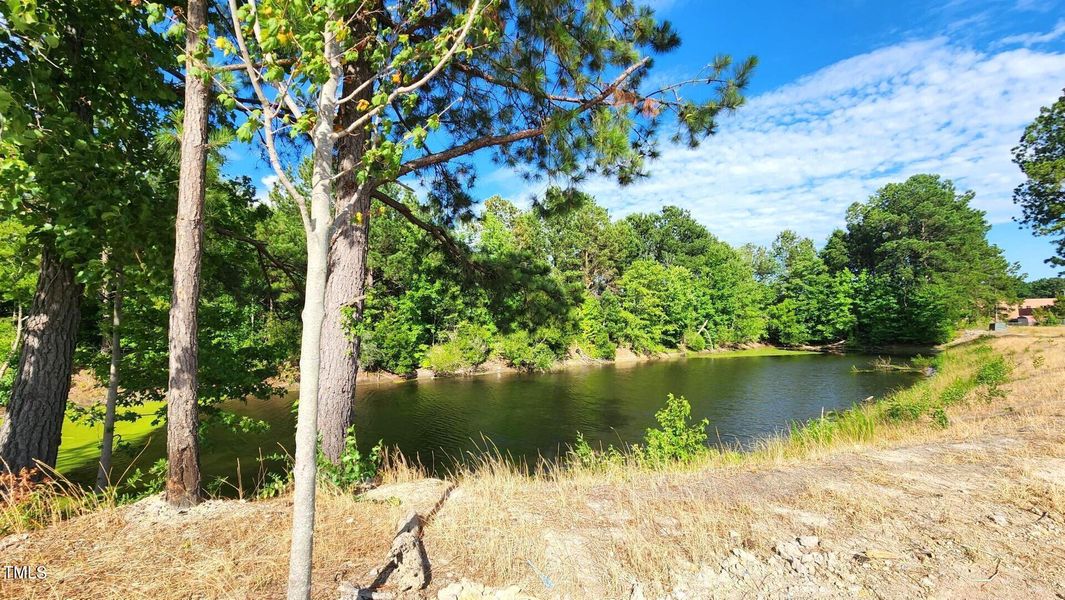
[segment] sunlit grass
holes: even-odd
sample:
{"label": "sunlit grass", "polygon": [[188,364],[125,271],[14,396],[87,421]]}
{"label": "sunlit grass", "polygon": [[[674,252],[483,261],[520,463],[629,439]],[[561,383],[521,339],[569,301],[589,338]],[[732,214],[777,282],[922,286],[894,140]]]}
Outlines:
{"label": "sunlit grass", "polygon": [[769,347],[757,348],[743,349],[709,353],[689,353],[693,357],[698,357],[716,359],[735,358],[758,357],[786,356],[819,354],[818,352],[810,351],[784,349]]}

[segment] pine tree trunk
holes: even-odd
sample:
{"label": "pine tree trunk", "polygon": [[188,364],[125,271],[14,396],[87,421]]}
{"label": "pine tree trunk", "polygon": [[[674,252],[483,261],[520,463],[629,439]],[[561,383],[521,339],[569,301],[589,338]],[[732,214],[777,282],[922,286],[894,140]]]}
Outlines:
{"label": "pine tree trunk", "polygon": [[335,463],[343,450],[346,432],[351,424],[359,361],[360,339],[350,332],[350,323],[362,320],[367,273],[368,233],[370,199],[367,194],[360,194],[354,201],[354,210],[364,215],[361,222],[346,222],[339,225],[330,248],[329,271],[325,302],[325,317],[322,328],[319,405],[319,430],[323,455]]}
{"label": "pine tree trunk", "polygon": [[16,472],[24,468],[33,469],[38,461],[50,467],[55,467],[61,436],[61,430],[71,379],[83,288],[76,280],[73,267],[59,256],[51,243],[45,243],[42,249],[36,292],[25,327],[25,337],[6,417],[0,432],[0,467]]}
{"label": "pine tree trunk", "polygon": [[194,73],[195,65],[193,57],[200,39],[200,29],[206,26],[206,0],[189,0],[187,9],[185,98],[178,194],[173,287],[169,326],[169,375],[167,421],[167,441],[168,473],[166,485],[167,502],[176,507],[187,507],[200,502],[200,469],[198,439],[197,373],[198,359],[197,310],[200,292],[200,277],[203,242],[203,222],[207,141],[208,88],[200,77]]}
{"label": "pine tree trunk", "polygon": [[[339,223],[331,241],[328,268],[328,278],[325,303],[325,318],[322,328],[318,427],[323,455],[336,464],[343,450],[346,432],[352,422],[360,346],[359,337],[351,333],[349,325],[362,319],[366,288],[371,200],[368,193],[359,193],[354,170],[361,161],[366,135],[360,132],[343,139],[338,148],[340,176],[337,181],[337,212],[342,211],[351,204],[351,218]],[[353,87],[366,77],[368,69],[362,63],[348,66],[346,77]],[[344,127],[358,116],[356,98],[343,106],[340,112],[340,126]],[[367,85],[366,98],[373,92]]]}
{"label": "pine tree trunk", "polygon": [[332,137],[340,78],[337,44],[327,25],[324,35],[326,60],[330,67],[330,76],[322,85],[318,97],[317,120],[312,136],[314,145],[310,218],[306,228],[307,244],[307,269],[305,302],[302,315],[303,327],[301,340],[299,398],[297,417],[292,532],[287,596],[289,600],[308,600],[311,596],[311,583],[315,510],[317,437],[317,421],[322,324],[324,319],[328,261],[332,222],[334,141]]}
{"label": "pine tree trunk", "polygon": [[112,461],[116,406],[119,382],[119,370],[122,358],[121,339],[121,328],[124,273],[120,270],[116,275],[111,295],[112,315],[112,323],[110,341],[110,348],[111,356],[103,426],[103,435],[101,443],[101,455],[96,484],[96,491],[102,491],[109,486]]}

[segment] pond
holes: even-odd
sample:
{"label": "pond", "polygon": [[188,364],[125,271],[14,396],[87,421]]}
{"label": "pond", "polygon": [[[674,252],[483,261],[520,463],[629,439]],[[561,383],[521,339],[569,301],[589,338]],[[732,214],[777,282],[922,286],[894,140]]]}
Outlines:
{"label": "pond", "polygon": [[[553,458],[581,433],[592,443],[623,445],[640,440],[670,393],[684,396],[691,402],[694,419],[709,418],[711,442],[747,447],[759,439],[785,430],[791,423],[818,417],[825,411],[844,409],[870,396],[878,397],[915,381],[915,374],[904,372],[854,372],[854,366],[865,370],[874,356],[801,354],[778,356],[738,356],[723,354],[656,361],[588,367],[545,374],[507,374],[359,386],[355,419],[360,447],[369,448],[379,439],[439,473],[458,459],[484,450],[489,443],[515,459],[535,462],[538,456]],[[259,457],[292,449],[294,432],[293,393],[285,398],[231,403],[229,410],[269,422],[270,431],[239,433],[213,428],[202,451],[205,481],[222,476],[235,482],[238,458],[244,483],[255,480]],[[116,460],[116,469],[124,469],[133,453],[142,452],[137,464],[148,465],[165,454],[165,431],[158,429],[140,441],[135,450]],[[84,463],[64,470],[77,480],[91,479],[93,465]]]}

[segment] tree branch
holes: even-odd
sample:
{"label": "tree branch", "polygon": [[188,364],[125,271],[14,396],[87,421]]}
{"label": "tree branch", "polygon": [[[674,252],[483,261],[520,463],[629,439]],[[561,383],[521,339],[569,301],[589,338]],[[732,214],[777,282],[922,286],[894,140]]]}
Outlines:
{"label": "tree branch", "polygon": [[277,257],[270,252],[266,243],[260,240],[241,234],[220,226],[215,225],[212,228],[215,232],[225,237],[248,244],[255,248],[260,255],[285,274],[292,284],[294,289],[298,292],[302,292],[303,285],[299,278],[296,268]]}
{"label": "tree branch", "polygon": [[[458,34],[454,43],[432,69],[416,81],[406,86],[400,86],[393,90],[384,103],[375,107],[361,116],[344,129],[334,134],[335,139],[348,135],[367,122],[374,116],[378,114],[396,98],[420,89],[441,71],[463,44],[476,17],[480,8],[480,0],[475,0],[470,8],[470,13],[463,27]],[[231,4],[236,0],[230,0]]]}
{"label": "tree branch", "polygon": [[458,244],[444,228],[425,222],[414,214],[410,208],[379,190],[375,189],[371,193],[372,198],[379,201],[397,211],[410,222],[427,233],[443,246],[444,250],[464,266],[474,271],[484,273],[484,268],[470,260],[468,253]]}
{"label": "tree branch", "polygon": [[[401,176],[426,167],[448,161],[484,148],[507,144],[538,136],[542,134],[552,119],[548,119],[541,126],[507,134],[495,136],[485,136],[434,154],[429,154],[406,162],[401,165],[397,177]],[[627,68],[597,95],[591,98],[584,99],[580,105],[572,110],[575,115],[601,103],[609,96],[636,71],[648,64],[650,58],[646,57]]]}
{"label": "tree branch", "polygon": [[239,21],[237,4],[236,0],[228,0],[237,42],[252,87],[264,110],[264,137],[271,165],[282,184],[297,204],[305,228],[310,228],[310,217],[307,209],[305,197],[298,191],[281,164],[274,140],[272,103],[268,100],[259,82],[259,75],[255,68],[242,32],[242,27]]}

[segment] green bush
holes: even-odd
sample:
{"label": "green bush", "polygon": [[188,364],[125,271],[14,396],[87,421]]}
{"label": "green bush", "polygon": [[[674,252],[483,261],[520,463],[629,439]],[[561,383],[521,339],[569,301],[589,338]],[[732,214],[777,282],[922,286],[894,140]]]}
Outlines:
{"label": "green bush", "polygon": [[943,390],[940,397],[940,403],[944,406],[949,406],[961,402],[972,386],[969,382],[961,379],[956,379]]}
{"label": "green bush", "polygon": [[698,331],[692,330],[688,330],[684,333],[683,340],[686,348],[691,351],[696,352],[700,352],[706,349],[706,340]]}
{"label": "green bush", "polygon": [[465,323],[457,328],[450,336],[449,340],[441,344],[437,344],[429,348],[422,361],[423,366],[432,370],[436,373],[451,374],[471,369],[485,362],[490,355],[491,343],[491,333],[487,327]]}
{"label": "green bush", "polygon": [[926,394],[910,399],[904,397],[898,396],[888,403],[885,414],[888,419],[892,421],[914,421],[931,408],[932,404],[931,400]]}
{"label": "green bush", "polygon": [[552,367],[556,359],[554,351],[545,342],[534,340],[530,332],[519,330],[500,339],[496,346],[496,353],[509,365],[515,368],[533,371],[545,371]]}
{"label": "green bush", "polygon": [[587,468],[601,468],[613,464],[622,464],[624,460],[624,455],[612,445],[607,446],[606,449],[594,449],[587,441],[582,433],[578,432],[576,441],[570,448],[567,454],[570,464]]}
{"label": "green bush", "polygon": [[977,373],[975,380],[977,384],[987,386],[987,396],[988,400],[1006,395],[1000,388],[1001,384],[1007,381],[1010,370],[1010,366],[1002,356],[997,356],[984,364]]}
{"label": "green bush", "polygon": [[474,365],[464,357],[462,350],[456,343],[450,341],[445,343],[432,346],[426,352],[422,360],[422,366],[429,369],[438,374],[454,374],[473,367]]}
{"label": "green bush", "polygon": [[919,354],[911,360],[911,364],[914,368],[922,370],[928,368],[932,368],[938,370],[942,367],[942,354],[933,355],[928,357],[926,357]]}
{"label": "green bush", "polygon": [[996,386],[1006,381],[1009,371],[1008,365],[1003,357],[998,356],[984,364],[978,372],[976,379],[977,383],[990,386]]}
{"label": "green bush", "polygon": [[371,450],[368,455],[363,455],[358,448],[354,425],[347,430],[344,448],[336,464],[328,460],[320,453],[318,457],[318,475],[319,481],[327,482],[342,490],[349,490],[376,478],[380,470],[382,459],[382,442],[378,442]]}
{"label": "green bush", "polygon": [[425,352],[425,347],[419,342],[420,328],[404,320],[394,313],[376,321],[372,329],[363,333],[361,339],[361,355],[362,365],[369,370],[381,370],[401,374],[413,373],[420,363]]}
{"label": "green bush", "polygon": [[645,444],[641,452],[641,457],[653,464],[659,464],[670,461],[687,461],[706,451],[707,429],[709,423],[707,419],[696,422],[691,421],[691,405],[683,396],[679,397],[669,394],[667,398],[666,406],[657,412],[655,417],[660,427],[647,430],[645,434]]}

